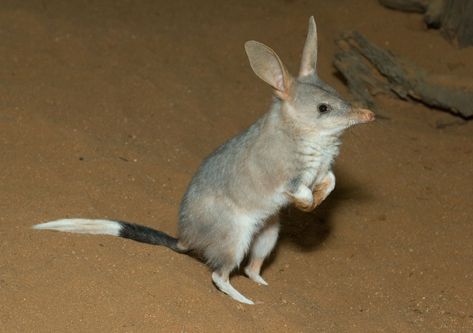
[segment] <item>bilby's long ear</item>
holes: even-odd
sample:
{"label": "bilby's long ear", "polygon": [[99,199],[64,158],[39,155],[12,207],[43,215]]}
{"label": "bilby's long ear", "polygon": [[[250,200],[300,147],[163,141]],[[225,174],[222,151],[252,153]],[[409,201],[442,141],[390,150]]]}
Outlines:
{"label": "bilby's long ear", "polygon": [[289,97],[293,80],[293,79],[286,69],[282,62],[277,55],[272,49],[261,43],[254,41],[249,41],[245,43],[245,49],[252,68],[256,75],[274,88],[276,93],[280,98],[285,99]]}
{"label": "bilby's long ear", "polygon": [[313,16],[310,16],[309,23],[308,32],[305,44],[303,51],[301,65],[299,73],[299,77],[305,76],[312,75],[316,74],[317,50],[317,35],[316,24]]}

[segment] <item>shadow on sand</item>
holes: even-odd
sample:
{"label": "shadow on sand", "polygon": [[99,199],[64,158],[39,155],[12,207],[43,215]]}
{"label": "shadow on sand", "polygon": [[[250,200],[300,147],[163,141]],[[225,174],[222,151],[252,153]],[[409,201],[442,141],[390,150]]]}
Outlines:
{"label": "shadow on sand", "polygon": [[330,236],[334,228],[333,214],[337,209],[348,201],[362,202],[371,199],[370,194],[363,191],[363,185],[353,182],[347,174],[342,173],[341,175],[337,175],[337,186],[335,189],[323,203],[312,212],[308,213],[299,210],[293,206],[288,207],[282,210],[279,215],[281,226],[279,240],[275,249],[269,258],[265,261],[264,268],[272,264],[280,249],[282,244],[289,243],[296,246],[301,252],[310,252],[315,250],[323,244]]}

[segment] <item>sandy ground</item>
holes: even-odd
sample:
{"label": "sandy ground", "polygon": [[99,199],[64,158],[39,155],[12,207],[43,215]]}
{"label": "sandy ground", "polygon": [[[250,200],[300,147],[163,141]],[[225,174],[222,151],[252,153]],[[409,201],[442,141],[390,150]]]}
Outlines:
{"label": "sandy ground", "polygon": [[294,1],[47,1],[2,1],[0,8],[0,289],[0,332],[463,332],[473,332],[473,124],[420,105],[380,98],[384,119],[347,131],[336,167],[337,189],[314,214],[303,214],[292,208],[283,212],[284,228],[277,248],[263,274],[270,286],[259,286],[239,274],[232,280],[237,289],[260,304],[244,307],[213,288],[208,269],[198,261],[163,248],[110,237],[73,235],[30,230],[30,225],[63,217],[107,217],[142,223],[174,234],[179,201],[192,175],[202,159],[224,141],[245,128],[265,112],[270,100],[270,89],[250,71],[242,44],[253,38],[273,46],[294,73],[297,69],[309,15],[316,15],[320,37],[319,74],[348,98],[349,94],[331,64],[335,50],[334,39],[343,31],[357,29],[373,41],[433,71],[473,76],[473,49],[454,50],[436,31],[425,31],[421,16],[389,11],[373,1]]}

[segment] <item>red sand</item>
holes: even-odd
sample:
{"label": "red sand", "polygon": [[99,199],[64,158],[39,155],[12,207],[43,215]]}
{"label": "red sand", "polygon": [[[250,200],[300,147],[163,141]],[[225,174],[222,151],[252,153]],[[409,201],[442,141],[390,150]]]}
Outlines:
{"label": "red sand", "polygon": [[140,223],[174,233],[180,198],[200,161],[216,147],[263,115],[270,101],[270,89],[251,72],[242,46],[247,39],[259,40],[273,47],[293,72],[297,70],[309,15],[316,15],[320,39],[319,75],[349,97],[331,63],[335,51],[334,38],[350,28],[360,31],[371,40],[409,58],[420,65],[437,72],[473,77],[473,48],[458,50],[450,46],[437,32],[424,30],[421,16],[389,11],[373,1],[165,1],[145,2],[99,1],[3,1],[0,13],[0,141],[2,156],[0,163],[0,332],[276,332],[473,332],[473,124],[420,105],[380,98],[386,120],[354,128],[344,135],[342,151],[336,165],[337,189],[314,214],[304,214],[290,208],[284,215],[285,226],[277,250],[263,274],[270,287],[259,286],[241,275],[232,280],[240,291],[261,304],[254,306],[240,305],[216,290],[210,281],[209,271],[202,263],[162,248],[110,237],[73,235],[30,230],[32,224],[64,217],[109,217]]}

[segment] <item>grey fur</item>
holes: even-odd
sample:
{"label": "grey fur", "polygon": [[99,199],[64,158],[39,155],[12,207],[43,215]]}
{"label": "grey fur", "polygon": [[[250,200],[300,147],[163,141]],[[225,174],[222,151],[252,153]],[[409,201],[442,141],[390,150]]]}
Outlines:
{"label": "grey fur", "polygon": [[[261,43],[250,41],[245,44],[250,64],[257,76],[274,88],[275,97],[269,111],[249,128],[221,146],[204,161],[194,176],[181,202],[177,240],[161,232],[138,226],[124,228],[130,224],[102,220],[68,219],[37,225],[36,228],[85,233],[105,233],[168,246],[179,252],[193,251],[199,253],[214,270],[211,278],[218,288],[240,302],[254,304],[230,285],[229,274],[239,266],[245,255],[249,252],[250,259],[245,271],[249,278],[260,284],[267,284],[260,275],[261,265],[275,245],[279,229],[279,222],[268,222],[282,207],[293,204],[306,211],[312,210],[325,199],[335,186],[335,178],[331,170],[333,162],[339,151],[340,137],[344,129],[352,125],[373,120],[375,115],[369,110],[352,108],[334,89],[319,79],[316,72],[317,44],[315,21],[312,16],[309,21],[309,31],[303,53],[303,60],[298,78],[292,77],[274,51]],[[318,111],[321,104],[325,105],[326,112]]]}
{"label": "grey fur", "polygon": [[[306,189],[313,190],[320,183],[329,178],[333,161],[339,151],[340,137],[344,129],[354,124],[373,120],[373,114],[367,110],[355,110],[331,87],[319,79],[315,71],[317,52],[316,42],[309,38],[315,34],[315,21],[311,17],[308,37],[304,51],[301,73],[310,73],[296,79],[292,78],[277,55],[269,47],[257,42],[249,42],[245,45],[252,68],[258,76],[273,87],[276,95],[269,112],[249,128],[220,147],[205,160],[193,178],[181,203],[178,239],[186,246],[201,253],[215,272],[226,279],[229,273],[239,265],[258,232],[265,224],[266,220],[275,214],[283,207],[292,203],[303,206],[312,205]],[[327,103],[331,109],[327,114],[320,114],[317,107],[321,103]],[[323,199],[329,194],[324,192]]]}

